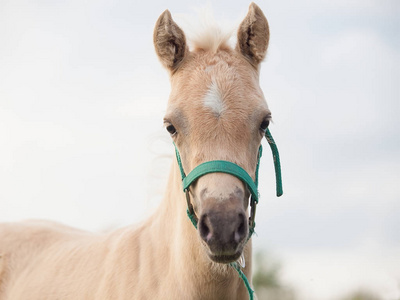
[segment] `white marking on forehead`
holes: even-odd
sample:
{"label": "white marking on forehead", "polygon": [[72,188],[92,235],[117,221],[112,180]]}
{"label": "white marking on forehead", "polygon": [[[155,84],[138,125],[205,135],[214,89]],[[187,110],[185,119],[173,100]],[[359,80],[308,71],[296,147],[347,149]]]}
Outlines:
{"label": "white marking on forehead", "polygon": [[222,114],[225,109],[225,106],[223,102],[223,96],[218,87],[217,83],[213,79],[212,82],[208,89],[208,90],[203,100],[204,106],[211,109],[214,113],[218,115],[218,116]]}

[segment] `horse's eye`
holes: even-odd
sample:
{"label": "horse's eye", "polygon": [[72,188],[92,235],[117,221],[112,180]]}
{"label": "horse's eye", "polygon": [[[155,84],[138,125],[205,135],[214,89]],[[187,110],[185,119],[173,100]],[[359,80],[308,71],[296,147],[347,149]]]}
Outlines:
{"label": "horse's eye", "polygon": [[176,133],[177,132],[175,127],[171,124],[167,126],[166,129],[171,135],[175,135]]}
{"label": "horse's eye", "polygon": [[269,119],[264,119],[261,124],[260,126],[260,130],[264,131],[268,128],[269,124]]}

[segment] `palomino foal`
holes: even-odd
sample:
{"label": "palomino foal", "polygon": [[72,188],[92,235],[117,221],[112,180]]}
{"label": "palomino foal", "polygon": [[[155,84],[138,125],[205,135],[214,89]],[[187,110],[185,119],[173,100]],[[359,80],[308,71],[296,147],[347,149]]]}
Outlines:
{"label": "palomino foal", "polygon": [[[236,176],[221,172],[207,174],[198,178],[189,187],[186,196],[182,189],[181,172],[189,172],[202,163],[217,160],[227,161],[242,167],[255,181],[259,148],[270,119],[270,113],[259,85],[259,67],[266,54],[269,37],[267,20],[259,7],[252,3],[248,13],[238,29],[237,44],[234,49],[229,46],[226,38],[222,38],[215,33],[206,33],[207,38],[195,39],[193,49],[189,50],[184,33],[173,20],[167,10],[158,19],[154,33],[155,49],[163,65],[169,70],[172,89],[164,122],[180,155],[180,165],[174,161],[171,171],[165,196],[155,214],[138,227],[127,227],[108,234],[92,234],[60,225],[41,221],[0,225],[0,299],[75,299],[248,299],[249,295],[245,286],[234,269],[227,264],[239,260],[246,263],[242,270],[251,283],[251,240],[249,240],[249,197],[251,192],[246,184]],[[192,210],[192,217],[197,224],[198,230],[193,226],[186,213],[187,205]]]}

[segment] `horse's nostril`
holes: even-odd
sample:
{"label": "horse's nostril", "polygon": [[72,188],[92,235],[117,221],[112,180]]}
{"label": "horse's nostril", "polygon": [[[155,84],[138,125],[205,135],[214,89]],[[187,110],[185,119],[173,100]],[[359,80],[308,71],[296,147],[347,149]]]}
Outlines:
{"label": "horse's nostril", "polygon": [[208,243],[211,238],[212,234],[211,233],[210,226],[209,222],[210,222],[208,217],[207,214],[204,214],[200,219],[199,225],[199,229],[200,235],[203,240]]}
{"label": "horse's nostril", "polygon": [[238,215],[238,225],[236,230],[235,231],[234,238],[237,243],[241,242],[244,237],[246,233],[245,218],[245,216],[241,213],[239,214]]}

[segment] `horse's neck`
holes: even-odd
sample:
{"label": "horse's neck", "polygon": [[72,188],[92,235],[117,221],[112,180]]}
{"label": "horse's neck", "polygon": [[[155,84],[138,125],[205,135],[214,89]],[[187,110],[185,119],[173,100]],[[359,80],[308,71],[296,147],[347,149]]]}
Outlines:
{"label": "horse's neck", "polygon": [[[187,216],[186,211],[187,207],[185,194],[182,190],[182,184],[179,170],[177,164],[173,164],[168,182],[167,190],[164,198],[156,214],[153,219],[152,229],[152,234],[161,235],[159,240],[166,242],[166,244],[160,243],[157,247],[163,247],[169,251],[168,268],[174,271],[178,281],[174,284],[181,285],[181,290],[193,292],[192,299],[211,298],[215,298],[218,294],[220,299],[236,299],[245,299],[246,292],[243,284],[234,270],[227,265],[219,264],[211,262],[206,253],[195,228],[192,224]],[[251,270],[251,246],[249,242],[245,250],[246,263],[247,265],[244,271],[248,277]],[[199,293],[205,293],[209,295],[204,297]],[[233,294],[229,295],[224,294],[228,292]]]}

